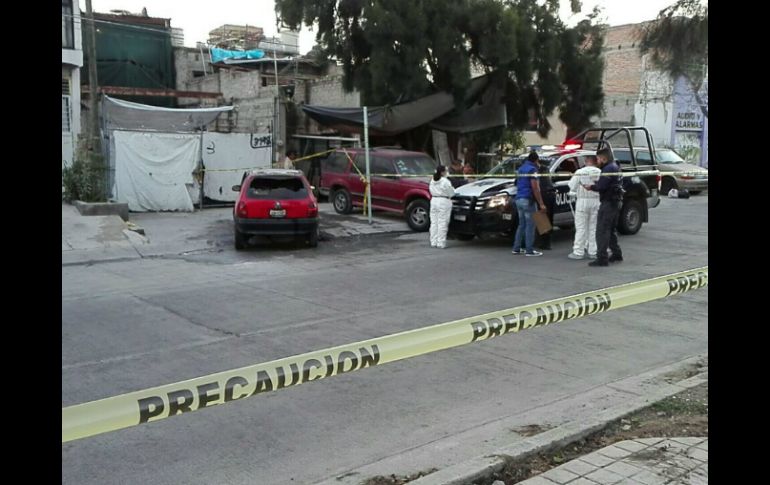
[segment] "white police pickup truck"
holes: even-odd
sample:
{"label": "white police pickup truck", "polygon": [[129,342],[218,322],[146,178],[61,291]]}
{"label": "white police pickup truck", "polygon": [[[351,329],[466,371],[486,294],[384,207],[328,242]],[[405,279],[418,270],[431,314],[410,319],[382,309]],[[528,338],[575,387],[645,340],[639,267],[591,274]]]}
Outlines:
{"label": "white police pickup truck", "polygon": [[[449,233],[461,240],[470,240],[485,233],[514,233],[518,223],[514,200],[516,192],[515,173],[528,154],[524,153],[504,160],[478,181],[464,185],[456,189],[449,229]],[[554,209],[554,225],[561,228],[568,228],[574,226],[574,217],[568,194],[568,182],[574,172],[585,165],[586,156],[595,155],[596,149],[586,149],[587,145],[596,144],[598,148],[611,146],[609,140],[620,135],[627,135],[629,147],[631,143],[632,132],[642,134],[652,146],[652,139],[646,129],[641,127],[625,127],[617,129],[600,128],[587,130],[565,144],[557,146],[542,146],[537,149],[541,165],[545,164],[557,191]],[[636,234],[649,219],[648,208],[659,205],[659,193],[660,177],[655,160],[645,160],[645,165],[639,164],[635,158],[631,162],[622,165],[624,197],[617,230],[622,234]]]}

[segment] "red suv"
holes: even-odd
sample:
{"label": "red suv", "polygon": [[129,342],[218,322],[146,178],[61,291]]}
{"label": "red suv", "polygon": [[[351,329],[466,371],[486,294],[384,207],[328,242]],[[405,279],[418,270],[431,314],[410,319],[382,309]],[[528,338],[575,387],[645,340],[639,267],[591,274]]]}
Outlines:
{"label": "red suv", "polygon": [[316,247],[318,242],[318,204],[311,187],[302,172],[297,170],[261,169],[245,174],[241,185],[233,186],[233,190],[240,192],[233,210],[235,249],[240,250],[246,248],[250,236],[300,236],[307,239],[311,247]]}
{"label": "red suv", "polygon": [[[429,184],[430,176],[434,173],[437,164],[430,156],[424,153],[395,149],[373,148],[370,153],[372,208],[404,214],[408,224],[414,231],[428,231],[430,224]],[[342,214],[349,214],[355,206],[363,206],[365,183],[360,174],[365,174],[365,154],[363,148],[345,148],[331,153],[321,165],[320,193],[328,196],[336,212]]]}

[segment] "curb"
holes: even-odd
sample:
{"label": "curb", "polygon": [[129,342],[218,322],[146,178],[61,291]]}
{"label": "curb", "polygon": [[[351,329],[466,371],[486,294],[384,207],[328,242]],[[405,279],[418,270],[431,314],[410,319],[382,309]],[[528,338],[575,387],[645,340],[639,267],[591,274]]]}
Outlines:
{"label": "curb", "polygon": [[493,473],[501,471],[509,459],[522,459],[537,453],[564,446],[583,438],[630,414],[692,387],[708,382],[708,370],[694,376],[651,392],[649,395],[636,397],[622,404],[597,413],[592,419],[579,423],[571,422],[526,439],[514,445],[500,449],[496,455],[477,456],[469,460],[443,469],[411,482],[412,485],[466,485],[476,480],[486,478]]}
{"label": "curb", "polygon": [[129,221],[129,212],[128,203],[110,202],[101,202],[91,203],[75,200],[72,205],[77,209],[81,216],[97,216],[116,215],[125,221]]}

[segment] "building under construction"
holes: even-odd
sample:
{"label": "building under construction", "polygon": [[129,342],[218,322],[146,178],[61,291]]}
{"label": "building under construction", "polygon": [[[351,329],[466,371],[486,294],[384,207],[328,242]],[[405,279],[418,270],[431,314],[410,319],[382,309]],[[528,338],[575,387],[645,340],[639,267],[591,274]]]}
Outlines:
{"label": "building under construction", "polygon": [[247,50],[256,49],[264,37],[263,29],[260,27],[245,25],[241,25],[225,24],[209,32],[208,45],[216,47],[231,50]]}

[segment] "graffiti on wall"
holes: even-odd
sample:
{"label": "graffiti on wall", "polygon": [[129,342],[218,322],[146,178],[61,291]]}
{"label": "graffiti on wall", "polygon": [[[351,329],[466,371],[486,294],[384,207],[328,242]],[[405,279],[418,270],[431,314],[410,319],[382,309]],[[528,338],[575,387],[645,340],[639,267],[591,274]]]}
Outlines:
{"label": "graffiti on wall", "polygon": [[[672,143],[676,151],[688,162],[696,165],[707,166],[708,162],[708,118],[704,115],[697,98],[684,79],[680,78],[674,85],[674,105],[672,133]],[[699,95],[707,106],[708,97],[708,85],[705,81]]]}

